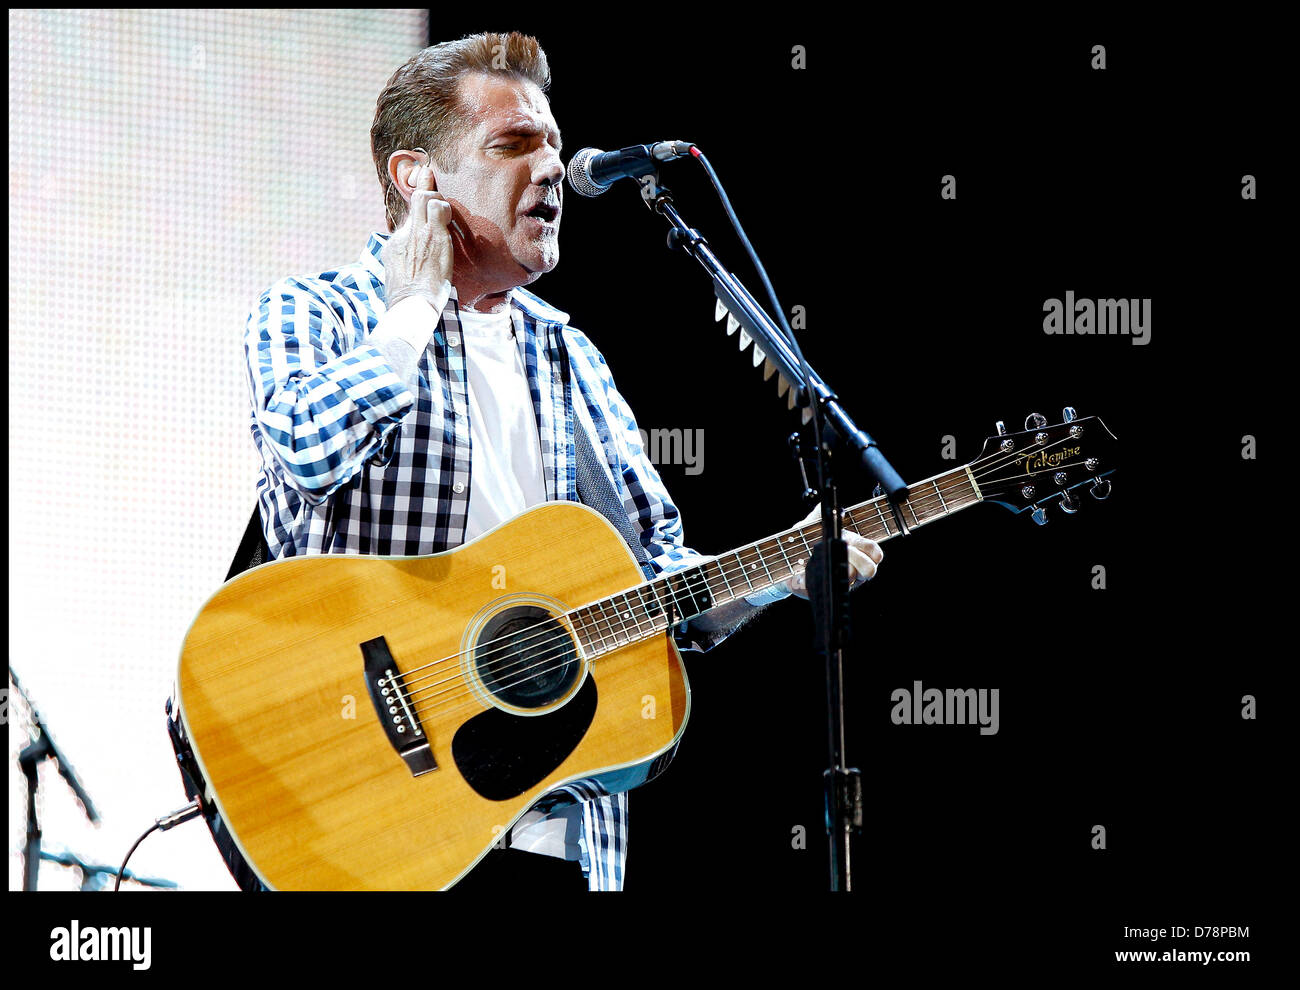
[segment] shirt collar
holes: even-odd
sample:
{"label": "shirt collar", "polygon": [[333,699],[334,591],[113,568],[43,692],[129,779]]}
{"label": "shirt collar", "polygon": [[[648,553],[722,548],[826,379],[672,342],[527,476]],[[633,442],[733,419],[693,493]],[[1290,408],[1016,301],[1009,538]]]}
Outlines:
{"label": "shirt collar", "polygon": [[[569,314],[555,308],[534,294],[520,287],[516,287],[508,293],[513,307],[521,310],[537,322],[567,325],[569,320]],[[365,270],[382,282],[384,278],[384,268],[381,257],[383,249],[391,234],[378,232],[372,232],[359,260]],[[453,286],[453,298],[457,298],[455,291]]]}

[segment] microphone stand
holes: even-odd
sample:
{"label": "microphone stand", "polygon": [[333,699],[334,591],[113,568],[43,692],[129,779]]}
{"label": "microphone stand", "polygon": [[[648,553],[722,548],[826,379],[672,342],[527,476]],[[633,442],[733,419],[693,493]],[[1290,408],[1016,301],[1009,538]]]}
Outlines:
{"label": "microphone stand", "polygon": [[675,208],[670,192],[660,183],[657,172],[638,178],[646,207],[669,222],[668,248],[684,250],[710,274],[716,295],[797,392],[797,403],[811,411],[818,440],[817,457],[821,490],[823,537],[807,564],[808,585],[817,632],[818,649],[826,661],[829,767],[824,774],[825,811],[830,853],[830,890],[852,890],[852,844],[864,824],[860,770],[845,766],[845,728],[843,688],[843,654],[849,644],[847,547],[841,537],[841,515],[838,492],[831,469],[832,446],[838,441],[875,477],[887,498],[900,535],[908,532],[898,505],[909,495],[905,484],[877,447],[875,440],[852,422],[834,394],[788,343],[784,333],[743,286],[718,260],[699,231],[687,225]]}
{"label": "microphone stand", "polygon": [[41,858],[41,833],[36,808],[36,796],[39,785],[38,766],[43,759],[54,759],[59,773],[66,781],[92,824],[98,824],[100,816],[68,760],[56,745],[45,721],[24,690],[11,664],[9,670],[10,678],[31,713],[35,736],[30,744],[21,751],[18,760],[27,783],[27,826],[24,865],[24,890],[33,891],[37,889],[37,878]]}

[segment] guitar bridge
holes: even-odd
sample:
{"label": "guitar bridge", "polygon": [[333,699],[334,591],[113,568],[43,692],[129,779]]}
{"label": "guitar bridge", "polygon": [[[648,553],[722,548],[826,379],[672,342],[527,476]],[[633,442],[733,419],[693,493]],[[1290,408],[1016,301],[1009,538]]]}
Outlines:
{"label": "guitar bridge", "polygon": [[365,683],[380,722],[390,743],[408,766],[415,777],[438,769],[431,747],[414,707],[399,680],[395,662],[383,636],[360,644],[364,662]]}

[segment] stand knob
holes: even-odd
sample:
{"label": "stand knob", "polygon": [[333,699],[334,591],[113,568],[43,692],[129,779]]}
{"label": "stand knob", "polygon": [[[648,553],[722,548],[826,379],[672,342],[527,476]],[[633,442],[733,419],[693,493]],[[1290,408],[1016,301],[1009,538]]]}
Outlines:
{"label": "stand knob", "polygon": [[1045,525],[1048,521],[1048,515],[1046,510],[1043,506],[1039,505],[1032,512],[1031,517],[1036,524],[1041,525]]}

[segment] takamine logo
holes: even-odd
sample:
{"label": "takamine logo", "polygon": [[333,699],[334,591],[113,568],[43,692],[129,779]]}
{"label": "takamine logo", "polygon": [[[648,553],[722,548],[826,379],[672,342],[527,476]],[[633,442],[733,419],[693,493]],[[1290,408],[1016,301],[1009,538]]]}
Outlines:
{"label": "takamine logo", "polygon": [[1056,467],[1079,454],[1080,448],[1075,447],[1049,453],[1044,451],[1030,455],[1024,456],[1024,466],[1026,473],[1030,474]]}

